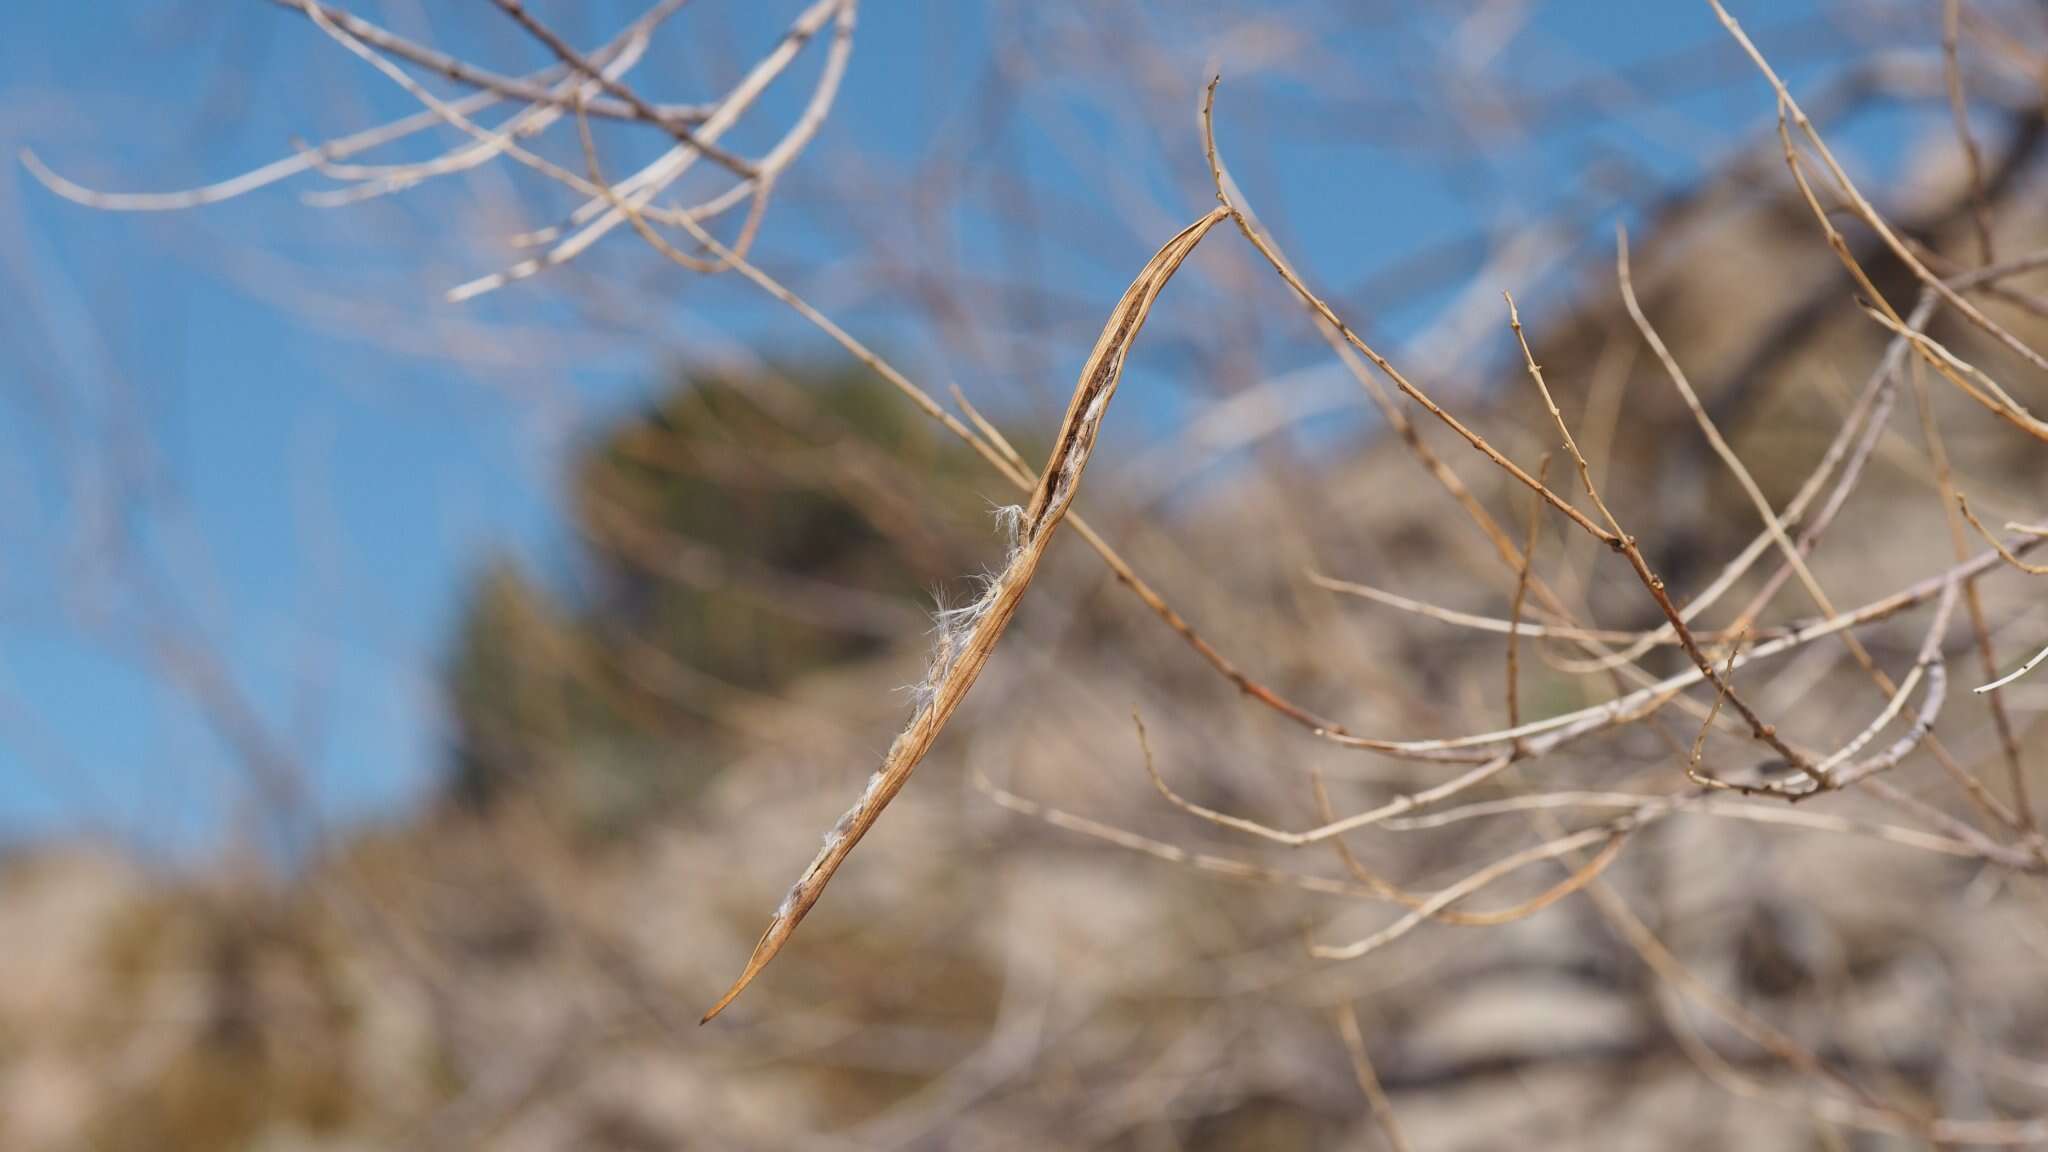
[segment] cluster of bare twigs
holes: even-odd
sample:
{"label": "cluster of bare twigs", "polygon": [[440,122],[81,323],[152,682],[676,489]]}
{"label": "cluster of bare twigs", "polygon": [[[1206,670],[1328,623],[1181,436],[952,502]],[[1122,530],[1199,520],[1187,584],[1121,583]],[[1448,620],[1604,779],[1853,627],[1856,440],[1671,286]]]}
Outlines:
{"label": "cluster of bare twigs", "polygon": [[[62,178],[26,150],[22,160],[51,190],[85,205],[119,211],[170,211],[227,201],[310,171],[328,175],[342,186],[306,195],[307,204],[331,208],[389,195],[503,159],[531,168],[587,197],[560,221],[516,236],[513,244],[539,253],[450,289],[450,300],[469,300],[572,260],[628,221],[650,221],[674,228],[699,228],[745,207],[734,249],[748,251],[779,180],[814,138],[830,113],[851,52],[858,0],[819,0],[800,13],[780,42],[719,99],[704,106],[651,105],[621,82],[642,59],[650,39],[688,0],[662,0],[596,50],[580,53],[514,0],[500,0],[498,7],[559,59],[556,67],[514,78],[473,65],[316,0],[272,0],[304,15],[314,26],[421,103],[421,112],[396,121],[298,149],[290,156],[227,180],[177,193],[113,194],[94,191]],[[651,126],[673,137],[675,146],[625,179],[597,184],[535,153],[522,143],[576,117],[598,117]],[[739,157],[718,144],[821,33],[829,36],[825,62],[802,114],[774,146],[757,158]],[[468,142],[425,160],[377,166],[347,163],[352,157],[443,127],[456,129]],[[683,208],[654,207],[653,202],[694,170],[701,160],[722,169],[730,178],[722,188]],[[402,67],[399,60],[472,89],[474,94],[452,101],[440,99]],[[509,104],[514,109],[488,125],[475,118]],[[717,271],[724,265],[684,257],[698,271]]]}
{"label": "cluster of bare twigs", "polygon": [[[1580,443],[1585,421],[1553,392],[1511,295],[1502,315],[1577,491],[1486,434],[1376,348],[1281,249],[1231,175],[1215,133],[1213,79],[1201,103],[1201,140],[1217,205],[1173,237],[1142,270],[1104,324],[1043,468],[1035,470],[960,394],[953,409],[748,258],[776,188],[827,120],[853,45],[857,0],[815,0],[728,92],[703,105],[654,104],[627,83],[652,34],[684,4],[663,0],[599,48],[578,51],[516,0],[494,2],[558,60],[533,75],[505,76],[416,43],[317,0],[278,0],[421,102],[418,115],[305,148],[269,166],[190,192],[140,195],[93,193],[24,158],[47,186],[82,203],[121,211],[174,209],[218,202],[312,171],[340,182],[306,199],[326,207],[386,196],[502,158],[556,181],[575,201],[558,220],[514,239],[534,254],[450,289],[451,300],[471,299],[567,263],[625,225],[670,262],[699,273],[735,273],[815,327],[985,461],[1021,494],[1005,556],[972,604],[942,615],[938,646],[912,715],[864,790],[777,910],[741,976],[704,1019],[727,1007],[777,953],[936,741],[997,649],[1063,519],[1137,600],[1246,700],[1329,746],[1423,765],[1442,779],[1358,811],[1338,812],[1320,770],[1310,774],[1319,823],[1294,829],[1198,802],[1175,789],[1137,725],[1148,779],[1171,808],[1244,841],[1333,852],[1346,879],[1183,846],[1040,803],[976,776],[995,803],[1085,836],[1207,873],[1393,907],[1394,917],[1358,939],[1312,942],[1313,956],[1336,962],[1367,956],[1432,923],[1499,926],[1582,892],[1661,980],[1666,1015],[1718,1081],[1743,1094],[1786,1095],[1828,1122],[1914,1135],[1939,1143],[2026,1144],[2048,1139],[2048,1121],[1973,1121],[1923,1114],[1845,1082],[1822,1058],[1687,970],[1603,878],[1647,827],[1683,815],[1866,838],[2022,875],[2048,872],[2024,739],[2001,693],[2048,659],[2048,647],[2017,664],[1997,652],[1979,583],[2048,573],[2029,557],[2048,539],[2048,522],[1981,523],[1951,465],[1932,397],[1937,377],[2039,455],[2048,427],[2019,397],[2048,378],[2048,359],[1992,311],[2048,312],[2019,282],[2048,265],[2048,251],[1999,251],[1955,61],[1961,4],[1946,4],[1946,85],[1969,161],[1976,258],[1966,264],[1921,247],[1860,189],[1798,98],[1719,0],[1713,10],[1774,93],[1782,167],[1885,341],[1822,455],[1788,502],[1773,504],[1637,298],[1626,234],[1617,234],[1614,278],[1629,320],[1754,515],[1753,536],[1706,583],[1681,591],[1671,587],[1605,496],[1600,467]],[[1490,549],[1510,592],[1502,615],[1480,615],[1314,571],[1314,586],[1456,629],[1500,638],[1506,659],[1505,724],[1484,732],[1417,738],[1376,735],[1327,717],[1257,677],[1211,642],[1089,522],[1070,511],[1134,340],[1176,268],[1226,221],[1276,275],[1425,475],[1461,509]],[[1910,584],[1862,604],[1836,602],[1815,570],[1815,556],[1881,450],[1900,401],[1909,398],[1955,545]],[[1431,889],[1415,890],[1365,868],[1346,839],[1511,815],[1524,814],[1541,838]],[[1867,681],[1867,719],[1846,736],[1755,677],[1772,660],[1838,645]],[[1547,761],[1626,728],[1650,732],[1666,746],[1668,772],[1642,791],[1546,787]],[[1650,627],[1615,627],[1629,612],[1538,570],[1538,542],[1545,520],[1615,556],[1662,621]],[[767,152],[745,157],[720,144],[812,40],[825,38],[825,61],[803,112]],[[1987,781],[1935,729],[1954,710],[1950,662],[1967,646],[2003,769]],[[1505,524],[1420,430],[1436,424],[1534,502],[1525,530]],[[1801,1077],[1752,1077],[1718,1058],[1683,1012],[1685,1002],[1714,1013]],[[1520,695],[1520,662],[1531,649],[1602,698],[1538,717]],[[607,175],[591,120],[631,123],[671,138],[661,156],[622,176]],[[1844,229],[1868,236],[1909,275],[1914,306],[1896,310]],[[360,155],[421,132],[453,128],[461,143],[425,161],[368,165]],[[1400,1137],[1349,1009],[1336,1017],[1361,1082],[1397,1147]],[[1906,766],[1932,761],[1973,813],[1957,816],[1898,779]],[[1917,619],[1909,661],[1891,666],[1863,640],[1877,624]],[[1564,873],[1538,892],[1492,908],[1473,905],[1516,875],[1548,866]],[[1939,317],[1995,349],[2017,377],[1933,333]],[[531,142],[562,124],[574,128],[581,164],[549,159]],[[1889,816],[1842,815],[1800,802],[1854,790]],[[717,187],[677,200],[669,195],[700,167],[719,170]],[[423,71],[470,90],[446,100],[416,78]],[[1798,616],[1773,613],[1790,584]],[[723,240],[714,227],[737,214],[742,222]]]}

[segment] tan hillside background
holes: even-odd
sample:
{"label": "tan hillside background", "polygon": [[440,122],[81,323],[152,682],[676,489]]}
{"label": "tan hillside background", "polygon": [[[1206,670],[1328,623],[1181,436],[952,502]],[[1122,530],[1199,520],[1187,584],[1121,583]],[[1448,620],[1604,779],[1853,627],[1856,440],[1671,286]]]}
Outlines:
{"label": "tan hillside background", "polygon": [[[338,136],[251,180],[416,202],[427,223],[493,235],[396,290],[484,309],[513,294],[556,300],[624,342],[682,297],[695,333],[746,306],[783,334],[714,360],[683,356],[644,405],[588,422],[560,485],[577,552],[573,588],[508,559],[476,574],[439,680],[452,731],[446,775],[419,810],[366,825],[318,828],[257,734],[244,821],[202,862],[163,867],[106,836],[28,844],[0,858],[0,1148],[15,1150],[695,1149],[2048,1148],[2048,666],[2014,677],[2048,642],[2048,183],[2048,18],[2028,3],[1838,4],[1795,24],[1703,4],[1712,37],[1564,81],[1543,66],[1544,5],[994,5],[1005,102],[1041,112],[1071,100],[1069,175],[1010,171],[965,133],[891,181],[830,150],[840,76],[867,48],[857,0],[787,4],[788,32],[685,82],[640,62],[663,37],[711,36],[723,0],[669,1],[603,26],[563,5],[495,0],[464,17],[491,38],[426,42],[370,9],[281,0],[261,17],[367,63],[348,75],[410,98],[404,138]],[[1388,140],[1486,180],[1491,150],[1587,122],[1636,122],[1682,150],[1685,101],[1706,92],[1741,103],[1750,131],[1670,186],[1620,157],[1556,199],[1405,260],[1333,266],[1261,144],[1273,117],[1329,124],[1328,148]],[[1050,246],[1033,282],[1009,283],[919,229],[956,209]],[[150,202],[102,194],[29,154],[33,188],[112,212],[231,204],[254,188],[220,186]],[[874,227],[852,254],[811,255],[782,198]],[[1420,31],[1442,54],[1375,78],[1368,33],[1379,23]],[[996,366],[983,381],[921,372],[924,343]],[[1428,322],[1394,342],[1381,315],[1432,300]],[[516,194],[463,180],[503,168]]]}

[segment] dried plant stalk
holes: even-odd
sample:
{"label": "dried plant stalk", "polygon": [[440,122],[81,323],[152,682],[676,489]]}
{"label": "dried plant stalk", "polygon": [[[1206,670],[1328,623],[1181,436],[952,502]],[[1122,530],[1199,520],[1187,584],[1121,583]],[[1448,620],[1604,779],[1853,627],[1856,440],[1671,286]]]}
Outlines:
{"label": "dried plant stalk", "polygon": [[1129,350],[1161,290],[1210,229],[1230,215],[1219,207],[1190,225],[1157,252],[1118,302],[1085,364],[1048,461],[1027,505],[1007,520],[1012,534],[1005,562],[973,604],[940,612],[939,638],[926,681],[919,687],[917,709],[858,799],[825,836],[823,847],[785,897],[736,982],[702,1018],[708,1022],[736,999],[783,947],[848,855],[908,779],[975,682],[1015,612],[1060,521],[1072,503]]}

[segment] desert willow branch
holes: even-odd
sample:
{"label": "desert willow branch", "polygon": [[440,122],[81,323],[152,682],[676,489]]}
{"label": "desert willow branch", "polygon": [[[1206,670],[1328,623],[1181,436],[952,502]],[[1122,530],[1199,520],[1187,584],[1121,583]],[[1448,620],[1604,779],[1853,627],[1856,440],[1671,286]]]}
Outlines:
{"label": "desert willow branch", "polygon": [[[560,93],[550,91],[534,76],[505,76],[397,35],[354,14],[328,4],[303,4],[296,0],[271,0],[274,6],[311,15],[315,13],[373,47],[495,97],[566,109],[571,105]],[[590,55],[599,60],[625,36],[645,36],[687,4],[689,0],[661,0],[635,19],[617,40]],[[699,124],[709,113],[702,106],[669,104],[653,109],[655,124]],[[629,121],[645,119],[644,111],[615,100],[598,98],[587,101],[587,114],[604,118]]]}
{"label": "desert willow branch", "polygon": [[[1855,215],[1862,219],[1902,263],[1931,290],[1972,323],[2038,369],[2048,371],[2048,359],[1995,322],[1951,286],[1934,275],[1856,186],[1779,75],[1719,0],[1707,0],[1722,25],[1738,43],[1770,85],[1781,104],[1781,130],[1789,160],[1791,156],[1790,136],[1782,127],[1786,113],[1810,143]],[[1897,321],[1846,248],[1793,162],[1793,172],[1824,230],[1830,233],[1829,242],[1875,304],[1884,309],[1892,321]]]}
{"label": "desert willow branch", "polygon": [[[573,260],[623,223],[640,216],[656,218],[654,199],[690,171],[705,153],[698,144],[716,142],[742,118],[826,24],[836,16],[838,26],[815,84],[812,105],[804,114],[806,121],[834,100],[850,57],[855,6],[852,0],[819,0],[801,13],[775,48],[757,61],[690,134],[697,144],[678,143],[646,166],[613,186],[617,196],[597,193],[569,215],[576,230],[556,243],[552,229],[541,232],[552,245],[539,255],[449,289],[448,299],[458,302],[491,292]],[[673,221],[688,229],[695,222],[686,211]]]}
{"label": "desert willow branch", "polygon": [[[1905,335],[1896,331],[1822,458],[1778,517],[1784,525],[1800,524],[1797,545],[1802,554],[1811,550],[1853,490],[1886,425],[1895,394],[1891,386],[1911,346]],[[1755,536],[1706,588],[1689,599],[1680,613],[1689,622],[1715,605],[1775,542],[1767,529]],[[2048,250],[2038,250],[1956,276],[1946,283],[1955,291],[1975,291],[2048,264]],[[1601,672],[1637,658],[1654,646],[1677,642],[1669,623],[1641,636],[1611,656],[1593,660],[1558,660],[1559,670],[1574,674]],[[1737,616],[1751,620],[1793,572],[1787,564],[1779,568]],[[1926,288],[1903,326],[1914,333],[1922,332],[1936,312],[1941,297]],[[1808,507],[1820,494],[1839,464],[1843,471],[1812,520],[1804,520]],[[2025,531],[2023,525],[2007,524],[2008,530]],[[1768,634],[1761,630],[1752,633],[1760,638]]]}
{"label": "desert willow branch", "polygon": [[[564,115],[559,105],[533,104],[503,121],[490,139],[477,139],[421,162],[377,165],[346,164],[317,159],[314,166],[323,175],[345,183],[339,188],[302,194],[301,202],[314,207],[337,208],[409,190],[431,179],[478,168],[501,156],[509,143],[539,135]],[[644,36],[632,42],[611,61],[602,66],[603,74],[614,77],[624,74],[639,63],[649,42]],[[571,78],[552,87],[566,101],[584,100],[598,92],[594,83]]]}
{"label": "desert willow branch", "polygon": [[[430,107],[410,116],[313,145],[295,148],[292,154],[224,180],[191,189],[158,193],[109,193],[87,188],[56,174],[26,148],[19,155],[24,166],[52,192],[83,205],[109,211],[134,212],[178,211],[231,200],[297,175],[423,132],[447,121],[441,113]],[[319,4],[304,9],[296,0],[270,0],[276,6],[325,19],[369,45],[479,89],[448,104],[454,111],[467,116],[510,99],[532,105],[522,116],[531,116],[546,108],[560,110],[575,106],[572,89],[556,83],[568,70],[562,64],[521,76],[503,76],[403,39],[355,15]],[[688,0],[660,0],[589,57],[596,62],[612,63],[628,52],[639,55],[656,29],[679,10]],[[638,114],[614,101],[596,97],[581,102],[587,115],[635,120]],[[709,113],[698,106],[664,105],[663,117],[686,123],[700,123]],[[414,164],[393,168],[424,169],[428,165]],[[546,125],[529,120],[533,132]],[[459,151],[466,155],[476,152],[473,146]]]}
{"label": "desert willow branch", "polygon": [[738,979],[703,1018],[707,1022],[730,1004],[780,951],[855,846],[905,784],[978,677],[1015,612],[1059,524],[1074,499],[1128,353],[1160,291],[1209,230],[1229,216],[1219,207],[1193,223],[1159,250],[1121,298],[1085,364],[1047,464],[1016,524],[1015,534],[1003,566],[974,603],[941,613],[938,641],[926,684],[920,686],[917,710],[854,805],[825,836],[823,847],[784,898]]}
{"label": "desert willow branch", "polygon": [[[1230,213],[1244,236],[1307,308],[1327,337],[1331,332],[1372,363],[1404,395],[1422,407],[1500,469],[1523,484],[1603,544],[1619,548],[1620,540],[1497,450],[1491,443],[1432,399],[1362,338],[1309,287],[1286,257],[1245,210],[1222,163],[1214,136],[1213,103],[1220,76],[1213,76],[1205,91],[1200,117],[1205,150],[1217,199]],[[1466,499],[1470,494],[1449,472],[1432,466],[1433,456],[1425,454],[1418,458],[1467,510],[1494,541],[1504,560],[1517,555],[1515,548],[1478,503]],[[1380,404],[1392,423],[1397,408]],[[1381,390],[1367,385],[1376,402],[1382,399]],[[1413,451],[1421,442],[1404,435],[1405,440]],[[1341,357],[1349,368],[1356,369],[1350,358]],[[1364,383],[1369,377],[1356,373]]]}
{"label": "desert willow branch", "polygon": [[1997,691],[2015,682],[2048,660],[2048,647],[2044,647],[2016,670],[1994,681],[1973,689],[1976,694],[1983,694]]}

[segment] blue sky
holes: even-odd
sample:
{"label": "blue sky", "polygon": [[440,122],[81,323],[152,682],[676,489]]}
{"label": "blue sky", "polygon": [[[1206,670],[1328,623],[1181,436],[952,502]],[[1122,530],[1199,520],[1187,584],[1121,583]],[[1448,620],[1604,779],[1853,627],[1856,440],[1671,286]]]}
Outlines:
{"label": "blue sky", "polygon": [[[665,363],[734,346],[820,348],[798,322],[730,281],[648,295],[655,335],[606,331],[556,284],[452,306],[439,291],[506,259],[472,209],[481,197],[519,206],[527,193],[494,177],[354,210],[309,209],[296,198],[319,178],[195,212],[115,216],[58,200],[11,160],[26,145],[64,174],[108,190],[166,190],[221,178],[314,139],[410,111],[404,96],[290,13],[268,6],[107,0],[86,6],[31,0],[0,18],[0,293],[0,487],[0,842],[89,830],[173,856],[211,849],[237,828],[246,782],[219,694],[197,707],[190,686],[217,671],[265,735],[304,767],[324,820],[396,811],[430,784],[444,751],[434,678],[469,576],[492,554],[510,553],[559,584],[574,585],[575,559],[556,498],[556,474],[578,438],[645,395]],[[1426,110],[1362,106],[1354,123],[1302,122],[1307,87],[1260,72],[1255,41],[1182,22],[1137,24],[1185,61],[1185,137],[1162,140],[1106,119],[1082,92],[1007,121],[999,137],[978,139],[976,92],[1004,23],[967,5],[874,0],[867,7],[835,117],[771,222],[761,259],[830,297],[835,255],[856,250],[830,198],[859,174],[915,165],[948,140],[987,150],[1067,201],[1114,219],[1119,196],[1204,207],[1182,193],[1193,146],[1193,101],[1210,60],[1229,76],[1222,122],[1241,177],[1277,228],[1318,237],[1311,272],[1341,285],[1485,220],[1507,230],[1572,198],[1597,154],[1614,153],[1669,182],[1769,121],[1768,92],[1747,74],[1637,117],[1570,116],[1554,137],[1446,168],[1372,142],[1376,132],[1450,132]],[[1398,76],[1431,46],[1566,80],[1696,45],[1728,47],[1704,3],[1602,4],[1544,4],[1506,45],[1454,44],[1455,28],[1390,31],[1369,21],[1327,32],[1331,57]],[[653,94],[683,100],[705,95],[720,46],[759,49],[798,5],[700,0],[677,19],[642,75],[682,76]],[[518,71],[542,57],[480,3],[449,10],[364,2],[357,11]],[[939,379],[962,379],[996,405],[1042,405],[1044,390],[980,377],[902,317],[862,307],[841,318]],[[1793,78],[1816,77],[1834,54],[1802,5],[1750,3],[1736,8],[1762,35],[1782,25]],[[1160,238],[1131,234],[1115,252],[1050,254],[1103,302]],[[650,259],[616,240],[576,286],[632,294]],[[1875,117],[1846,133],[1868,162],[1888,163],[1923,126]],[[994,233],[966,216],[951,223],[962,267],[994,274],[1006,258]],[[590,4],[561,26],[580,43],[596,43],[631,15],[628,4]],[[770,141],[809,89],[801,68],[739,147]],[[1444,291],[1370,319],[1397,339],[1443,304]],[[1136,160],[1111,178],[1078,165],[1070,138]],[[1196,414],[1163,390],[1137,423],[1155,430]],[[217,670],[163,651],[160,636],[216,654]],[[1050,366],[1063,376],[1079,361],[1085,342]],[[1604,245],[1609,225],[1594,220],[1585,242]]]}

